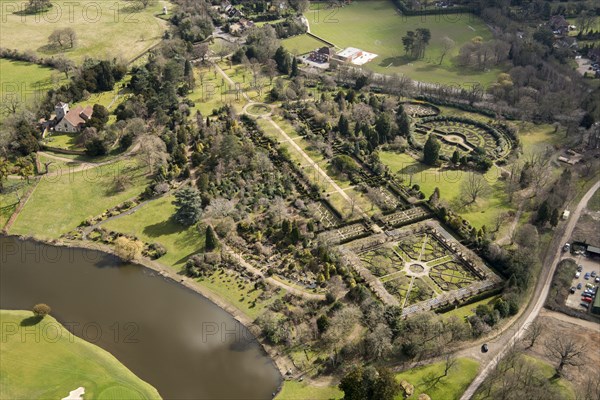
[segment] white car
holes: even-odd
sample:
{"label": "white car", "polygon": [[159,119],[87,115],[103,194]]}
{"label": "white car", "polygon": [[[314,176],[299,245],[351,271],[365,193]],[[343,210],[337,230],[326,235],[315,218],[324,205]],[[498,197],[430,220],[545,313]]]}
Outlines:
{"label": "white car", "polygon": [[578,270],[575,275],[575,278],[579,278],[581,274]]}

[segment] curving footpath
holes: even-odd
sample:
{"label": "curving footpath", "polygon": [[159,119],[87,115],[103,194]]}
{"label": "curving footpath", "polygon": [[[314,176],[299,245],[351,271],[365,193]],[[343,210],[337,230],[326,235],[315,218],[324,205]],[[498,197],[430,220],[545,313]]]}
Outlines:
{"label": "curving footpath", "polygon": [[530,302],[526,311],[523,315],[515,328],[507,330],[497,341],[503,343],[503,346],[497,350],[493,358],[487,362],[485,366],[463,394],[460,400],[467,400],[471,399],[479,387],[498,363],[506,354],[523,336],[529,324],[533,322],[544,306],[555,270],[561,258],[562,252],[562,244],[569,240],[582,211],[586,206],[589,200],[592,196],[600,187],[600,181],[597,181],[588,191],[578,203],[576,208],[568,221],[552,262],[548,268],[542,268],[542,272],[534,293],[539,293],[535,301]]}

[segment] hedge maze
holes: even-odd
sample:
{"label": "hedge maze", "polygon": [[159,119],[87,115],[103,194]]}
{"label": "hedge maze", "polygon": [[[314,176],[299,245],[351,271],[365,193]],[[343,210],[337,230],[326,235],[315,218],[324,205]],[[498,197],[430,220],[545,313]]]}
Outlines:
{"label": "hedge maze", "polygon": [[474,152],[482,152],[492,159],[498,160],[507,156],[510,152],[512,148],[512,143],[510,138],[506,134],[491,126],[477,121],[464,118],[438,117],[425,118],[416,123],[412,139],[417,147],[422,147],[430,134],[434,135],[441,141],[441,154],[450,158],[456,149],[463,154],[470,154]]}

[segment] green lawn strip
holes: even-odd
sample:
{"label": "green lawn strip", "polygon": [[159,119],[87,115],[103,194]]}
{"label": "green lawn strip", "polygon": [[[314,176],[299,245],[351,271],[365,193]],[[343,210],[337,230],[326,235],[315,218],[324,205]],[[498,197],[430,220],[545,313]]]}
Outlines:
{"label": "green lawn strip", "polygon": [[109,399],[124,398],[117,396],[125,394],[132,399],[156,399],[160,398],[156,389],[136,376],[108,352],[84,340],[74,336],[52,317],[47,316],[34,326],[22,326],[21,322],[28,323],[35,322],[32,318],[32,313],[28,311],[16,311],[0,310],[0,317],[3,342],[0,351],[0,397],[4,399],[28,399],[39,398],[58,399],[68,396],[69,392],[80,387],[85,388],[85,398]]}
{"label": "green lawn strip", "polygon": [[[472,84],[477,83],[487,86],[495,81],[501,69],[493,67],[483,72],[457,67],[453,60],[458,54],[460,47],[479,36],[488,41],[493,38],[489,29],[481,19],[470,14],[464,14],[421,16],[410,16],[400,15],[392,1],[386,0],[372,0],[370,1],[356,1],[344,7],[331,7],[326,3],[313,3],[310,10],[305,14],[310,24],[311,32],[333,43],[340,48],[353,47],[379,55],[373,60],[363,66],[368,69],[387,74],[398,73],[405,74],[415,80],[447,84]],[[402,42],[402,38],[408,30],[414,31],[418,28],[429,28],[431,32],[431,41],[425,52],[424,59],[414,60],[406,58]],[[457,43],[439,66],[439,60],[442,53],[442,40],[446,35]]]}
{"label": "green lawn strip", "polygon": [[[148,179],[144,174],[147,170],[136,166],[131,162],[120,161],[76,173],[69,172],[64,173],[59,176],[42,177],[36,189],[11,228],[10,233],[15,234],[32,235],[44,238],[56,238],[78,226],[86,218],[100,214],[104,211],[142,192],[147,183]],[[119,174],[125,174],[132,177],[132,183],[127,189],[121,192],[114,192],[114,179]]]}
{"label": "green lawn strip", "polygon": [[[83,0],[73,3],[68,0],[56,0],[52,2],[54,6],[50,10],[38,15],[20,15],[10,11],[11,0],[0,0],[0,6],[7,11],[4,15],[2,42],[21,51],[31,51],[41,56],[57,56],[62,55],[78,62],[83,61],[86,57],[112,60],[114,58],[123,57],[127,61],[142,53],[160,41],[168,23],[154,16],[162,12],[163,2],[154,2],[144,9],[138,9],[132,12],[132,2],[120,0],[107,2],[98,2],[94,0]],[[62,50],[48,48],[48,38],[54,30],[68,27],[74,30],[78,39],[74,49],[67,48]]]}
{"label": "green lawn strip", "polygon": [[473,314],[477,306],[484,304],[492,304],[501,296],[495,296],[488,298],[466,305],[457,308],[451,311],[441,314],[445,317],[449,318],[454,316],[460,319],[463,319]]}
{"label": "green lawn strip", "polygon": [[343,392],[336,387],[326,386],[321,387],[313,386],[303,382],[291,381],[284,381],[282,389],[274,400],[341,400],[343,397]]}
{"label": "green lawn strip", "polygon": [[84,150],[81,146],[76,143],[79,133],[64,133],[54,132],[46,135],[45,139],[43,141],[44,144],[51,147],[70,150]]}
{"label": "green lawn strip", "polygon": [[293,54],[297,55],[301,55],[315,50],[327,45],[326,43],[306,34],[294,36],[282,40],[281,44],[289,51]]}
{"label": "green lawn strip", "polygon": [[[449,371],[448,376],[443,377],[439,380],[438,384],[433,387],[427,382],[430,377],[439,377],[443,375],[444,371],[444,362],[440,362],[411,369],[395,375],[397,380],[406,380],[415,387],[414,394],[408,399],[417,399],[420,393],[425,393],[433,399],[441,399],[448,400],[459,399],[462,394],[477,374],[479,363],[469,358],[458,358],[455,366]],[[402,395],[397,395],[396,400],[404,399]]]}
{"label": "green lawn strip", "polygon": [[200,232],[196,226],[184,227],[177,223],[171,218],[176,210],[172,203],[174,196],[166,196],[150,202],[146,204],[134,213],[109,221],[101,226],[106,229],[134,235],[145,242],[150,243],[158,242],[166,248],[167,253],[157,261],[180,270],[191,255],[203,250],[204,246],[204,232]]}

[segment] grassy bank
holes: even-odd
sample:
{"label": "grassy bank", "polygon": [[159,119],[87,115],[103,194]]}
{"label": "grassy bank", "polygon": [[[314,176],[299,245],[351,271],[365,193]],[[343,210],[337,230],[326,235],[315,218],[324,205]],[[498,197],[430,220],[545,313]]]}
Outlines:
{"label": "grassy bank", "polygon": [[0,310],[0,316],[2,335],[2,345],[0,349],[0,399],[32,399],[37,398],[58,399],[68,396],[69,392],[84,386],[86,399],[112,400],[123,399],[156,399],[160,397],[156,389],[136,376],[108,352],[71,334],[53,318],[48,316],[34,326],[29,325],[32,321],[31,312]]}
{"label": "grassy bank", "polygon": [[[67,170],[62,170],[55,176],[43,177],[25,206],[19,215],[10,231],[11,234],[32,235],[44,238],[56,238],[78,226],[81,222],[141,193],[147,182],[146,169],[138,168],[134,162],[119,161],[114,163],[78,172],[71,172]],[[121,174],[131,177],[131,183],[126,190],[120,191],[115,190],[115,178]]]}

